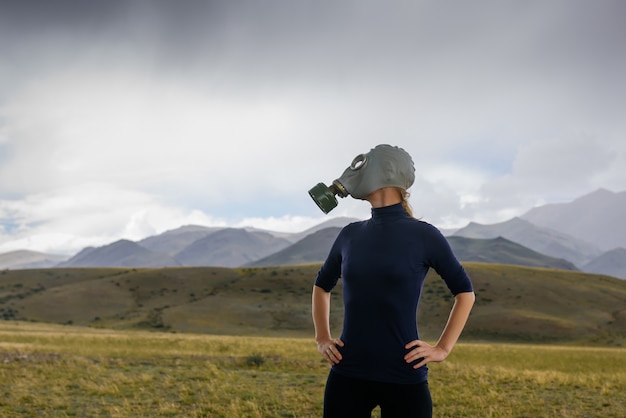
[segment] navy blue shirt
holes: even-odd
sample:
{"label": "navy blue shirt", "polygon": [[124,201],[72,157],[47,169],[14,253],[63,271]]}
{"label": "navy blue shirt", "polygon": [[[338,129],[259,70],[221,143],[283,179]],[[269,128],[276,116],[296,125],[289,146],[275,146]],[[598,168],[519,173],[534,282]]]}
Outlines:
{"label": "navy blue shirt", "polygon": [[333,369],[337,373],[350,377],[374,381],[409,384],[427,381],[427,366],[415,369],[402,358],[408,352],[404,347],[408,343],[419,338],[416,318],[417,308],[426,274],[431,267],[443,278],[452,294],[473,291],[471,282],[465,271],[454,255],[446,239],[436,227],[410,216],[400,204],[372,209],[372,217],[368,220],[349,224],[340,232],[316,278],[315,285],[330,293],[341,277],[345,312],[341,339],[346,346],[339,348],[343,358]]}

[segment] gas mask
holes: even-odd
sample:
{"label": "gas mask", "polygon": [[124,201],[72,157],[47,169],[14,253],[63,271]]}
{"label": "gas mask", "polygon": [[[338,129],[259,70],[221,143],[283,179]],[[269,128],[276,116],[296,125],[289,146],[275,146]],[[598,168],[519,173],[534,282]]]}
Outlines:
{"label": "gas mask", "polygon": [[335,195],[343,198],[349,195],[356,199],[364,200],[370,194],[376,190],[386,187],[396,187],[406,190],[413,184],[415,178],[413,161],[410,155],[400,147],[383,144],[375,147],[365,154],[360,154],[355,157],[349,167],[329,186],[319,183],[307,192],[324,213],[328,213],[338,205]]}

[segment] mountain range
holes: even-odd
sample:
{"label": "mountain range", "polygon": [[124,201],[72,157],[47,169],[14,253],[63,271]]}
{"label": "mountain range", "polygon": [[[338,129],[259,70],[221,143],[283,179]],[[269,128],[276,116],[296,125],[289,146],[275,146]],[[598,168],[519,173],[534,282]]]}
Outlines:
{"label": "mountain range", "polygon": [[[626,211],[626,192],[616,193],[601,189],[568,203],[554,204],[537,207],[523,215],[501,223],[484,225],[472,222],[465,227],[448,234],[448,239],[460,261],[475,261],[574,270],[603,274],[626,279],[626,225],[619,216]],[[13,269],[53,267],[159,267],[192,266],[236,267],[299,264],[323,261],[341,228],[357,219],[349,218],[333,218],[310,229],[297,233],[267,231],[254,228],[228,228],[188,225],[137,241],[120,240],[101,247],[87,247],[68,259],[61,256],[24,251],[0,254],[0,268]]]}
{"label": "mountain range", "polygon": [[579,266],[589,262],[602,254],[600,249],[591,244],[556,230],[545,227],[540,227],[521,218],[517,217],[505,222],[488,225],[484,225],[473,222],[453,233],[452,236],[471,238],[488,239],[500,237],[504,237],[543,254],[568,260]]}

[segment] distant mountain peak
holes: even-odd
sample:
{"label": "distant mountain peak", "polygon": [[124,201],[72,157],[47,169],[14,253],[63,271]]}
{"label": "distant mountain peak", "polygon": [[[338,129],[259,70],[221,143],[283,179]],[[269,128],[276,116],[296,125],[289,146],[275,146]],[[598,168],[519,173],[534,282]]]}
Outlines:
{"label": "distant mountain peak", "polygon": [[572,203],[589,200],[604,199],[609,199],[614,197],[618,194],[605,188],[599,188],[594,191],[575,199]]}
{"label": "distant mountain peak", "polygon": [[179,266],[178,262],[167,255],[150,250],[134,242],[127,239],[121,239],[110,244],[95,248],[91,247],[85,248],[73,257],[58,265],[64,267],[156,267]]}
{"label": "distant mountain peak", "polygon": [[626,246],[626,225],[623,221],[623,215],[626,211],[626,191],[616,193],[604,188],[600,188],[569,203],[550,204],[534,208],[524,214],[522,218],[536,225],[547,227],[563,232],[569,235],[586,241],[605,251],[621,246]]}
{"label": "distant mountain peak", "polygon": [[599,274],[603,274],[623,279],[626,279],[626,249],[621,247],[606,252],[588,263],[583,267],[585,271]]}
{"label": "distant mountain peak", "polygon": [[106,245],[105,246],[125,245],[137,245],[136,243],[130,240],[126,239],[122,238],[124,239],[120,239],[110,244]]}
{"label": "distant mountain peak", "polygon": [[14,269],[37,268],[43,268],[52,267],[69,257],[55,254],[49,254],[35,251],[25,250],[16,250],[0,254],[0,269]]}
{"label": "distant mountain peak", "polygon": [[189,225],[184,225],[177,228],[165,231],[161,235],[184,234],[184,233],[195,232],[210,231],[219,229],[222,227],[210,227],[191,224],[187,224]]}

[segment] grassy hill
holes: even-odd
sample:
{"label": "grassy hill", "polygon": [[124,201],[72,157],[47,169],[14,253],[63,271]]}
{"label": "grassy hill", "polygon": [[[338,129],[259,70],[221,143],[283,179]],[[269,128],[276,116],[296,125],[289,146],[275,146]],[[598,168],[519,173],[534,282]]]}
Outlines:
{"label": "grassy hill", "polygon": [[[4,271],[0,272],[0,319],[36,321],[119,329],[148,329],[168,331],[242,335],[313,336],[310,314],[310,292],[319,264],[292,266],[247,268],[172,268],[150,269],[100,268],[68,268]],[[575,343],[619,345],[626,345],[626,281],[603,276],[570,271],[475,263],[464,263],[473,281],[477,295],[476,304],[463,338],[474,340]],[[430,273],[426,282],[418,316],[422,338],[437,339],[453,303],[444,283],[434,273]],[[339,335],[342,319],[341,290],[339,286],[333,294],[331,320],[335,334]]]}

